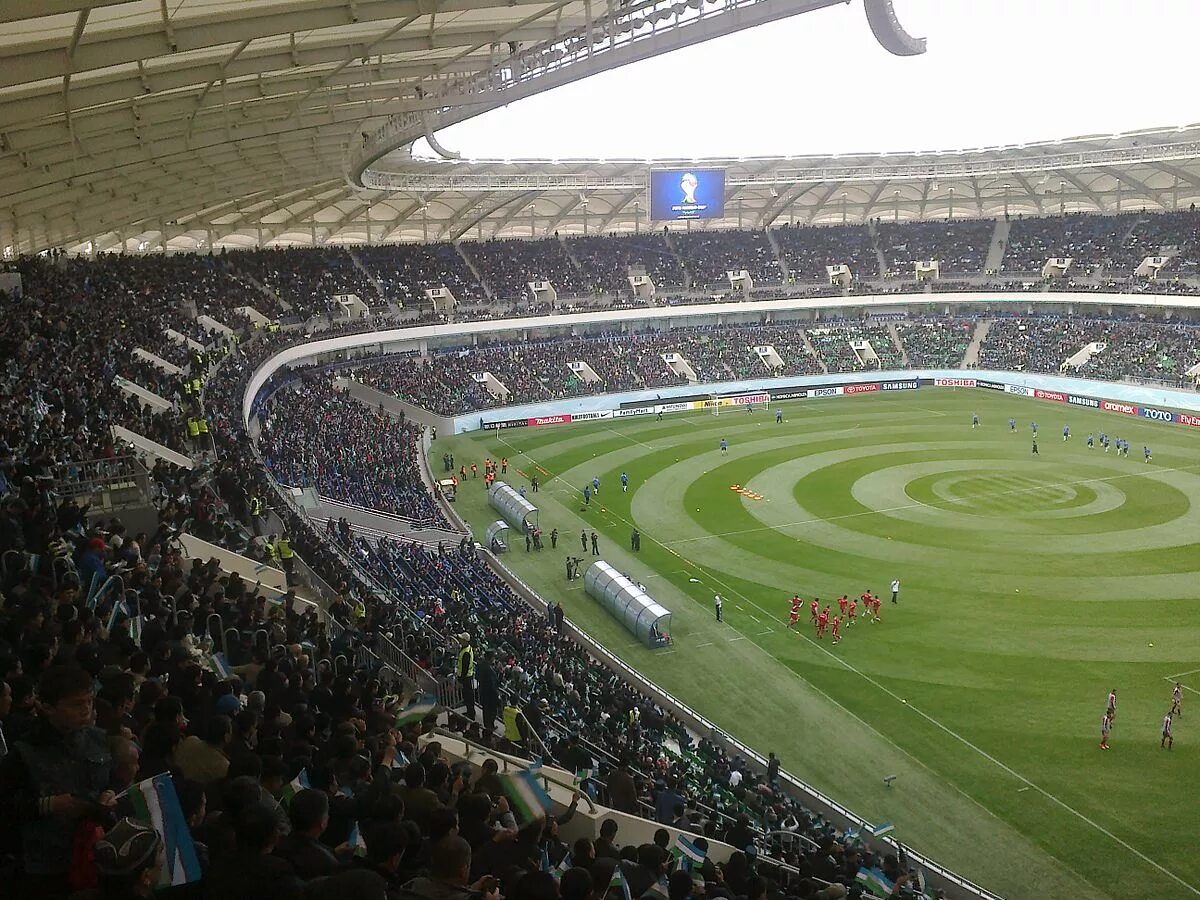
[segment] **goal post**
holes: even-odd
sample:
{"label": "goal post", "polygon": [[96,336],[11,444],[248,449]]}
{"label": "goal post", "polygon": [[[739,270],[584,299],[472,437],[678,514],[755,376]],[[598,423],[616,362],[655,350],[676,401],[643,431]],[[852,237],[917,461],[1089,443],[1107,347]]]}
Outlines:
{"label": "goal post", "polygon": [[735,395],[729,396],[711,393],[704,402],[713,416],[719,416],[723,410],[726,414],[737,411],[753,412],[755,408],[768,408],[770,396],[766,391],[757,393]]}

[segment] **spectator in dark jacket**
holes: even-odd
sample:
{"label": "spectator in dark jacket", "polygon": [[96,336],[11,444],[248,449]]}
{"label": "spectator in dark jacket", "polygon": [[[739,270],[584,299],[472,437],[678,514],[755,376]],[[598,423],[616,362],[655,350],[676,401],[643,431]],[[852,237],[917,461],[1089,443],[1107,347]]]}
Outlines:
{"label": "spectator in dark jacket", "polygon": [[303,894],[303,884],[290,863],[273,854],[282,834],[274,805],[260,801],[240,811],[234,827],[236,835],[236,853],[215,861],[207,895],[214,900],[259,900],[268,896],[274,900],[299,900]]}
{"label": "spectator in dark jacket", "polygon": [[329,823],[329,799],[322,791],[307,789],[299,792],[292,798],[288,811],[289,818],[292,828],[291,832],[274,850],[275,855],[287,861],[301,879],[306,880],[332,874],[340,868],[339,861],[333,852],[319,840]]}

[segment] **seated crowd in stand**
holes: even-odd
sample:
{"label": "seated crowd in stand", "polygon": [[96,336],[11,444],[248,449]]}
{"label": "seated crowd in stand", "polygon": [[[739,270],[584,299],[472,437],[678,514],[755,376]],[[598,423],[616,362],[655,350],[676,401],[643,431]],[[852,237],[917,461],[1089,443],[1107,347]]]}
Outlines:
{"label": "seated crowd in stand", "polygon": [[[230,257],[36,258],[9,264],[24,276],[24,296],[4,298],[8,326],[0,336],[4,389],[0,396],[0,876],[15,897],[148,897],[165,860],[161,837],[141,825],[127,789],[141,780],[168,773],[196,850],[199,879],[172,892],[210,898],[355,896],[435,900],[454,898],[620,900],[621,888],[608,889],[617,865],[637,898],[663,890],[674,900],[692,893],[692,876],[676,871],[658,843],[622,847],[620,831],[565,847],[553,818],[516,821],[491,767],[475,773],[451,765],[416,724],[395,728],[395,684],[374,655],[392,641],[439,678],[447,675],[456,645],[478,647],[481,718],[451,714],[447,725],[488,745],[592,772],[582,786],[610,806],[734,845],[729,863],[701,868],[710,897],[842,897],[862,864],[900,875],[895,856],[877,857],[807,808],[773,765],[764,770],[687,728],[510,591],[468,544],[432,549],[386,541],[371,545],[335,522],[319,528],[274,493],[241,420],[241,390],[263,359],[303,334],[251,331],[232,314],[236,305],[269,306]],[[888,327],[834,321],[816,329],[783,324],[592,338],[477,350],[525,392],[559,397],[575,389],[564,369],[573,358],[589,361],[607,388],[681,383],[660,359],[663,352],[691,353],[701,378],[742,377],[759,370],[753,346],[774,345],[787,371],[854,370],[865,366],[851,341],[866,341],[885,367],[901,354]],[[330,485],[344,497],[413,514],[434,509],[420,484],[415,427],[349,404],[319,372],[255,409],[266,430],[260,446],[272,471],[297,483]],[[1090,341],[1106,345],[1080,368],[1107,377],[1177,375],[1198,362],[1194,329],[1160,322],[1029,318],[991,321],[980,365],[1054,372]],[[131,356],[139,346],[205,369],[204,407],[216,455],[189,472],[159,461],[151,472],[157,525],[137,532],[112,514],[97,518],[61,489],[80,462],[118,456],[109,427],[117,423],[185,450],[180,418],[197,404],[184,386]],[[180,552],[179,531],[267,561],[255,501],[270,497],[273,521],[331,601],[323,618],[310,606],[268,602],[253,584]],[[367,290],[360,270],[271,251],[246,264],[285,302],[320,310],[326,290]],[[912,365],[950,364],[973,326],[969,319],[903,322],[896,331]],[[239,328],[242,338],[196,360],[166,344],[165,328],[208,344],[191,311]],[[112,382],[119,374],[180,402],[180,412],[152,414]],[[398,393],[446,391],[440,353]],[[214,637],[223,642],[231,672],[209,657]],[[513,729],[489,730],[501,709],[513,709]],[[571,856],[556,886],[541,860],[561,861]],[[472,382],[470,355],[448,372]],[[771,866],[780,857],[800,869],[795,877]],[[362,464],[375,453],[387,472]]]}

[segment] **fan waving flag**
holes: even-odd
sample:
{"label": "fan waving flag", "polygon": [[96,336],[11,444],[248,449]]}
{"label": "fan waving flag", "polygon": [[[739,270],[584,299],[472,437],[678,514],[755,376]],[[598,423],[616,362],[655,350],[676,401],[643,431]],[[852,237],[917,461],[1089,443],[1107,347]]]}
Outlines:
{"label": "fan waving flag", "polygon": [[879,898],[887,898],[891,896],[893,889],[893,882],[878,868],[865,868],[860,868],[856,876],[856,882],[863,890],[864,895]]}
{"label": "fan waving flag", "polygon": [[283,805],[289,805],[292,799],[302,790],[309,789],[310,785],[306,769],[302,769],[299,773],[292,781],[285,785],[281,793],[280,800]]}
{"label": "fan waving flag", "polygon": [[545,790],[538,784],[535,776],[528,771],[520,771],[499,776],[502,787],[516,818],[524,824],[544,818],[547,812],[552,806],[551,799]]}
{"label": "fan waving flag", "polygon": [[395,723],[395,728],[402,728],[421,721],[428,715],[436,710],[438,704],[436,696],[429,694],[418,694],[412,702],[397,713]]}
{"label": "fan waving flag", "polygon": [[685,834],[681,833],[676,837],[672,851],[672,855],[680,861],[681,868],[685,871],[689,871],[703,863],[706,854]]}
{"label": "fan waving flag", "polygon": [[619,861],[617,861],[613,869],[613,873],[608,887],[610,891],[615,888],[621,891],[620,900],[631,900],[631,891]]}
{"label": "fan waving flag", "polygon": [[225,680],[229,678],[232,673],[229,665],[224,653],[219,652],[215,652],[210,655],[209,661],[211,670],[221,679]]}
{"label": "fan waving flag", "polygon": [[131,786],[128,796],[133,806],[137,820],[154,828],[163,840],[166,860],[159,886],[176,886],[200,881],[202,874],[192,837],[181,808],[172,778],[169,774],[162,774]]}

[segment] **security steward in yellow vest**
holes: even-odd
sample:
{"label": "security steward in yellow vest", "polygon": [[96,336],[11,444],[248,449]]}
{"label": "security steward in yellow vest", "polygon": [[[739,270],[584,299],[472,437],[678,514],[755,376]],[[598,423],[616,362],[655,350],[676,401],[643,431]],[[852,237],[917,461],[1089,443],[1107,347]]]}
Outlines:
{"label": "security steward in yellow vest", "polygon": [[291,585],[294,562],[294,553],[290,544],[290,538],[285,534],[276,541],[275,548],[278,557],[286,576],[286,584]]}
{"label": "security steward in yellow vest", "polygon": [[254,530],[254,537],[263,533],[263,515],[266,510],[266,506],[263,502],[263,498],[259,497],[257,493],[252,493],[250,497],[250,525]]}
{"label": "security steward in yellow vest", "polygon": [[476,715],[474,678],[475,670],[475,652],[471,642],[471,637],[469,633],[464,633],[457,636],[461,646],[457,657],[456,672],[461,689],[467,717],[473,721]]}
{"label": "security steward in yellow vest", "polygon": [[186,421],[187,433],[191,445],[194,449],[197,443],[200,433],[200,429],[198,421],[194,417],[189,417]]}

